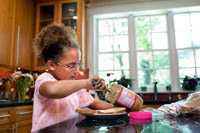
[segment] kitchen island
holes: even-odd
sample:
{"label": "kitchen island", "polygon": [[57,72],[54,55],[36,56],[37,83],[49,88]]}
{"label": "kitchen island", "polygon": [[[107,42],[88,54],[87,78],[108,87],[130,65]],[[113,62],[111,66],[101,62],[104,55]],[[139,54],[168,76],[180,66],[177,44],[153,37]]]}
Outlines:
{"label": "kitchen island", "polygon": [[146,133],[199,133],[200,129],[200,117],[198,117],[194,115],[184,115],[177,117],[166,115],[161,119],[157,119],[152,121],[148,121],[130,122],[127,117],[118,118],[114,119],[105,119],[101,118],[96,120],[95,118],[90,118],[80,117],[68,120],[48,127],[40,130],[35,133],[56,133],[54,132],[61,133],[87,133],[118,133],[137,133],[141,132]]}

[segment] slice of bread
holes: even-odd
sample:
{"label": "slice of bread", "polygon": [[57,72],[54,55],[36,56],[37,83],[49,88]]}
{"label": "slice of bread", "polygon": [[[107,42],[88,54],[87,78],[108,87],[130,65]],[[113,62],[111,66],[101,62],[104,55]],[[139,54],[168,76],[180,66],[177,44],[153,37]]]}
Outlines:
{"label": "slice of bread", "polygon": [[113,107],[113,108],[102,110],[97,110],[97,113],[102,114],[111,114],[118,113],[125,112],[126,108],[122,107]]}

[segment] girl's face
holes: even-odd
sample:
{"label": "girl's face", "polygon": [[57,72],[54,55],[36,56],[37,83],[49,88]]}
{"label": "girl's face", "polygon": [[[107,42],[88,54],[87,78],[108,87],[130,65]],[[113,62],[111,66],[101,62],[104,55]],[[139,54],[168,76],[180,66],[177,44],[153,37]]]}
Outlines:
{"label": "girl's face", "polygon": [[76,76],[78,72],[80,64],[80,51],[78,49],[72,48],[71,49],[63,53],[63,55],[60,59],[58,63],[54,63],[53,68],[54,69],[48,69],[51,71],[49,71],[56,79],[61,80],[68,80],[75,79]]}

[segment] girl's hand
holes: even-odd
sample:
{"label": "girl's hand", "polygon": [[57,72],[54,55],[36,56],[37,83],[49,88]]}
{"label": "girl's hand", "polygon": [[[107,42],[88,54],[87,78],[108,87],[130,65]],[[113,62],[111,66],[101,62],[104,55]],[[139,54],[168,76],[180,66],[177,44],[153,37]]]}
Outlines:
{"label": "girl's hand", "polygon": [[93,89],[98,90],[102,90],[106,89],[106,87],[104,79],[98,78],[100,79],[92,79],[91,83],[92,82]]}
{"label": "girl's hand", "polygon": [[89,89],[100,90],[104,90],[106,88],[105,81],[102,79],[96,76],[89,79],[89,84],[87,88]]}

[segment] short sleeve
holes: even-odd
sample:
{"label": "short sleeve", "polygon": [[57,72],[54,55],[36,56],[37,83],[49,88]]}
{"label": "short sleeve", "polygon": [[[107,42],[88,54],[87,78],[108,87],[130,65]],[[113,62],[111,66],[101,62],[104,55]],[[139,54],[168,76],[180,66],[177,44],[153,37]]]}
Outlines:
{"label": "short sleeve", "polygon": [[35,92],[38,96],[42,97],[41,96],[39,93],[39,89],[42,84],[49,81],[56,81],[56,80],[51,74],[47,73],[44,73],[40,75],[37,79],[35,83]]}
{"label": "short sleeve", "polygon": [[94,102],[94,98],[90,95],[90,93],[85,90],[87,89],[83,89],[77,92],[77,93],[79,100],[79,106],[82,107],[86,107],[90,105]]}

